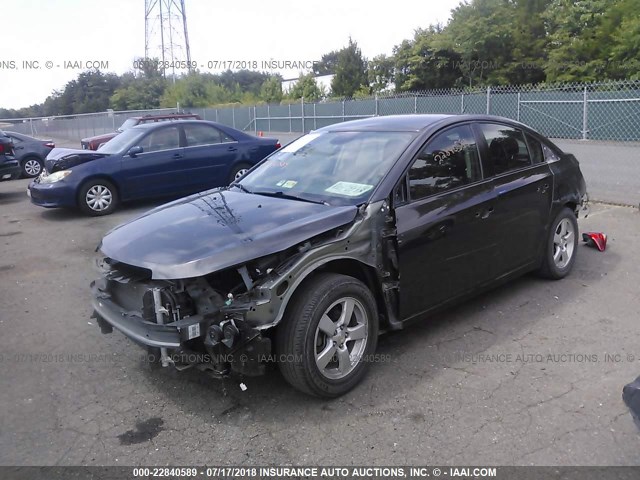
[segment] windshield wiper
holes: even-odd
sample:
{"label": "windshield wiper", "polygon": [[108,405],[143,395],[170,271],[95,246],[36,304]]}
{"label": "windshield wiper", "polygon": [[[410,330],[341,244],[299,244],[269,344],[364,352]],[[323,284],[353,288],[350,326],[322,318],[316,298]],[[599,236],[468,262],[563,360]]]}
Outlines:
{"label": "windshield wiper", "polygon": [[241,191],[251,194],[255,192],[253,192],[248,189],[241,184],[239,183],[234,183],[236,182],[229,184],[229,187],[236,187],[240,189]]}
{"label": "windshield wiper", "polygon": [[302,201],[311,203],[324,205],[329,206],[329,203],[322,201],[318,201],[289,194],[285,193],[282,191],[277,191],[273,192],[269,191],[254,191],[253,194],[267,196],[282,198],[286,199]]}

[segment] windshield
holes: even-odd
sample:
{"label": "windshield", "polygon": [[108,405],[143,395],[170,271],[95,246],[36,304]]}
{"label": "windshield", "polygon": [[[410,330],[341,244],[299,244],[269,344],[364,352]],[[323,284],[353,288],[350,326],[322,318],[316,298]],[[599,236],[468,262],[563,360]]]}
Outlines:
{"label": "windshield", "polygon": [[375,187],[395,162],[414,137],[414,133],[406,132],[320,132],[308,134],[273,154],[263,163],[239,182],[248,191],[253,193],[274,194],[328,203],[334,205],[356,205],[366,202]]}
{"label": "windshield", "polygon": [[125,151],[145,133],[145,130],[133,129],[129,129],[118,135],[98,148],[98,152],[109,154],[116,154]]}
{"label": "windshield", "polygon": [[121,132],[122,132],[133,127],[137,125],[138,123],[136,119],[130,118],[125,121],[116,131]]}

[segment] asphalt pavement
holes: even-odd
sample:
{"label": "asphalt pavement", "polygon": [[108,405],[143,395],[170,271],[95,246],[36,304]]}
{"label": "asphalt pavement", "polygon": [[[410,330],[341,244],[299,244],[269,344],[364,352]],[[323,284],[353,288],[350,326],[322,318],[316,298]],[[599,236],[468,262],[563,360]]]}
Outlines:
{"label": "asphalt pavement", "polygon": [[31,205],[25,193],[27,180],[0,183],[0,465],[283,465],[485,464],[490,465],[640,465],[640,435],[621,399],[622,386],[640,374],[639,286],[640,216],[636,208],[594,204],[591,216],[580,222],[581,230],[605,231],[610,237],[606,253],[580,245],[575,269],[567,279],[554,282],[527,276],[402,331],[383,336],[378,344],[379,362],[373,364],[365,381],[344,397],[330,401],[307,397],[287,385],[276,369],[262,377],[215,380],[198,371],[177,371],[148,366],[140,349],[120,334],[102,335],[91,317],[89,282],[98,275],[93,265],[96,245],[108,230],[156,205],[152,203],[122,209],[109,217],[91,218],[74,211],[47,210]]}

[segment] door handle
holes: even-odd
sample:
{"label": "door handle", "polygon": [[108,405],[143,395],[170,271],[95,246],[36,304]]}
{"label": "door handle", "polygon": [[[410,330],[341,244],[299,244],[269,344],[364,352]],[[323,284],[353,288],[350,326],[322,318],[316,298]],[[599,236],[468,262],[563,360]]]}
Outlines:
{"label": "door handle", "polygon": [[173,154],[172,158],[175,159],[179,159],[183,158],[183,155],[179,153],[174,153],[176,154]]}
{"label": "door handle", "polygon": [[237,151],[237,147],[230,146],[227,150],[231,152]]}
{"label": "door handle", "polygon": [[486,219],[494,212],[494,208],[492,207],[485,208],[487,209],[477,211],[475,215],[476,218],[485,219]]}

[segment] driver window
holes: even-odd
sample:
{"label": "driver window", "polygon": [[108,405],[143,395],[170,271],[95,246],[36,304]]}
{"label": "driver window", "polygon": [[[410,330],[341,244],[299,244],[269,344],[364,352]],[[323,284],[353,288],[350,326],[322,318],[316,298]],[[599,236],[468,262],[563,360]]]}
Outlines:
{"label": "driver window", "polygon": [[138,145],[143,147],[143,153],[146,153],[171,149],[179,148],[180,144],[179,139],[179,131],[177,126],[171,126],[161,129],[155,130],[142,139]]}
{"label": "driver window", "polygon": [[420,199],[468,184],[472,183],[481,179],[478,150],[473,132],[467,124],[449,129],[437,135],[429,141],[419,154],[409,170],[409,190],[411,200]]}

